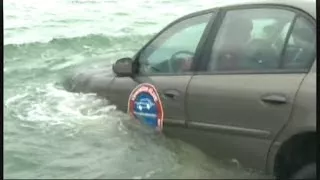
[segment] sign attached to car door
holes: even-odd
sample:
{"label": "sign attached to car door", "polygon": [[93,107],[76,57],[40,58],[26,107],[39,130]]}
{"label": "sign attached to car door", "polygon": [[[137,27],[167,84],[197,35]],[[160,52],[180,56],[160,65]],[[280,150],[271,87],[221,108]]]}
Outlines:
{"label": "sign attached to car door", "polygon": [[157,92],[156,88],[152,85],[147,83],[143,83],[143,84],[138,85],[131,93],[129,97],[128,106],[128,111],[134,118],[139,120],[141,122],[158,130],[162,130],[163,124],[163,110],[161,100]]}

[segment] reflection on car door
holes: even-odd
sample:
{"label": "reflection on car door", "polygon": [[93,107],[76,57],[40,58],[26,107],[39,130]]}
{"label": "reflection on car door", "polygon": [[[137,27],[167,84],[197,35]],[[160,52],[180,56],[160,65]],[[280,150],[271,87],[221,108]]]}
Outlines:
{"label": "reflection on car door", "polygon": [[[300,53],[289,51],[285,48],[287,43],[282,41],[281,49],[274,49],[272,44],[268,44],[270,36],[264,35],[265,39],[252,37],[253,31],[263,33],[263,25],[259,22],[265,22],[269,20],[276,21],[274,29],[285,28],[285,24],[295,25],[286,32],[288,36],[286,40],[294,38],[292,33],[301,21],[308,22],[302,17],[297,17],[293,11],[269,7],[265,8],[245,8],[228,10],[216,35],[212,47],[212,53],[206,58],[210,60],[207,70],[193,77],[188,88],[187,109],[189,116],[188,127],[206,130],[210,133],[209,141],[215,149],[215,153],[235,158],[242,162],[246,162],[250,167],[263,168],[268,152],[270,145],[277,134],[288,121],[293,105],[295,96],[298,89],[315,57],[315,41],[310,42],[309,36],[316,37],[313,25],[309,22],[304,26],[310,34],[302,37],[295,43],[303,49],[302,45],[297,44],[301,41],[305,42],[300,44],[311,44],[314,49],[310,48],[303,52],[309,52],[308,56],[293,59],[289,59],[284,57],[294,57]],[[295,53],[295,55],[288,55],[288,53]],[[254,48],[250,48],[253,42]],[[249,27],[244,27],[245,23]],[[238,27],[234,32],[234,27]],[[293,63],[295,66],[288,65]],[[260,23],[257,27],[256,23]]]}
{"label": "reflection on car door", "polygon": [[198,45],[213,14],[212,12],[207,12],[202,14],[197,14],[185,17],[175,22],[158,35],[139,52],[135,60],[138,61],[139,67],[139,72],[134,78],[124,77],[116,77],[111,84],[110,89],[109,100],[117,106],[117,108],[123,111],[127,111],[127,105],[129,96],[132,90],[140,83],[151,83],[156,87],[162,101],[164,112],[164,124],[172,123],[176,124],[185,125],[185,94],[187,86],[193,74],[193,72],[191,68],[196,59],[195,55],[200,47]]}

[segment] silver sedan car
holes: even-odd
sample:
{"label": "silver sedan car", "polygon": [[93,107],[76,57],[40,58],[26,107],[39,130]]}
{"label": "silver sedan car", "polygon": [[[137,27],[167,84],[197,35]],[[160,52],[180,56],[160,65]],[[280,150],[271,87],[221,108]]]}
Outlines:
{"label": "silver sedan car", "polygon": [[258,169],[281,179],[316,178],[316,16],[316,0],[253,0],[244,2],[234,2],[213,5],[211,9],[200,11],[184,16],[170,24],[157,34],[131,58],[120,58],[113,66],[114,75],[106,75],[104,71],[82,72],[66,79],[65,86],[69,91],[95,93],[108,99],[120,109],[168,136],[181,139],[199,148],[210,155],[226,158],[235,158],[245,167]]}

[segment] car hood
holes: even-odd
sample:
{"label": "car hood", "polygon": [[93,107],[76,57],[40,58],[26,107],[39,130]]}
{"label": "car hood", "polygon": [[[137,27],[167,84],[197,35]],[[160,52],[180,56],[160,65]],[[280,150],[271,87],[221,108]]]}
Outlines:
{"label": "car hood", "polygon": [[109,85],[115,77],[115,76],[111,69],[109,68],[101,68],[99,69],[83,70],[75,72],[70,73],[66,75],[62,78],[62,84],[64,88],[68,91],[72,92],[85,93],[95,93],[99,95],[105,95],[109,89]]}

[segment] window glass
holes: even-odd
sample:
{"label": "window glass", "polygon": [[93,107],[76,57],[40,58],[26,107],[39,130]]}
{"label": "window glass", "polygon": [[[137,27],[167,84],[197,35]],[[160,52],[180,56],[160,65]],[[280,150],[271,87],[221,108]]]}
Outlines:
{"label": "window glass", "polygon": [[213,14],[207,14],[199,16],[190,18],[179,22],[170,27],[159,36],[150,44],[143,50],[140,56],[139,60],[140,68],[140,72],[144,74],[171,73],[179,73],[191,70],[190,69],[191,65],[195,52],[205,28],[208,23],[210,18]]}
{"label": "window glass", "polygon": [[312,24],[304,18],[303,17],[299,17],[296,21],[293,28],[289,38],[290,40],[285,50],[284,61],[284,68],[287,69],[309,69],[316,56],[316,30],[313,24]]}
{"label": "window glass", "polygon": [[281,52],[284,46],[284,39],[282,38],[282,34],[286,35],[288,33],[289,27],[293,20],[295,13],[286,10],[278,9],[256,8],[258,9],[250,9],[232,10],[226,13],[226,15],[219,30],[212,48],[212,52],[208,69],[210,71],[238,71],[267,70],[279,68]]}

